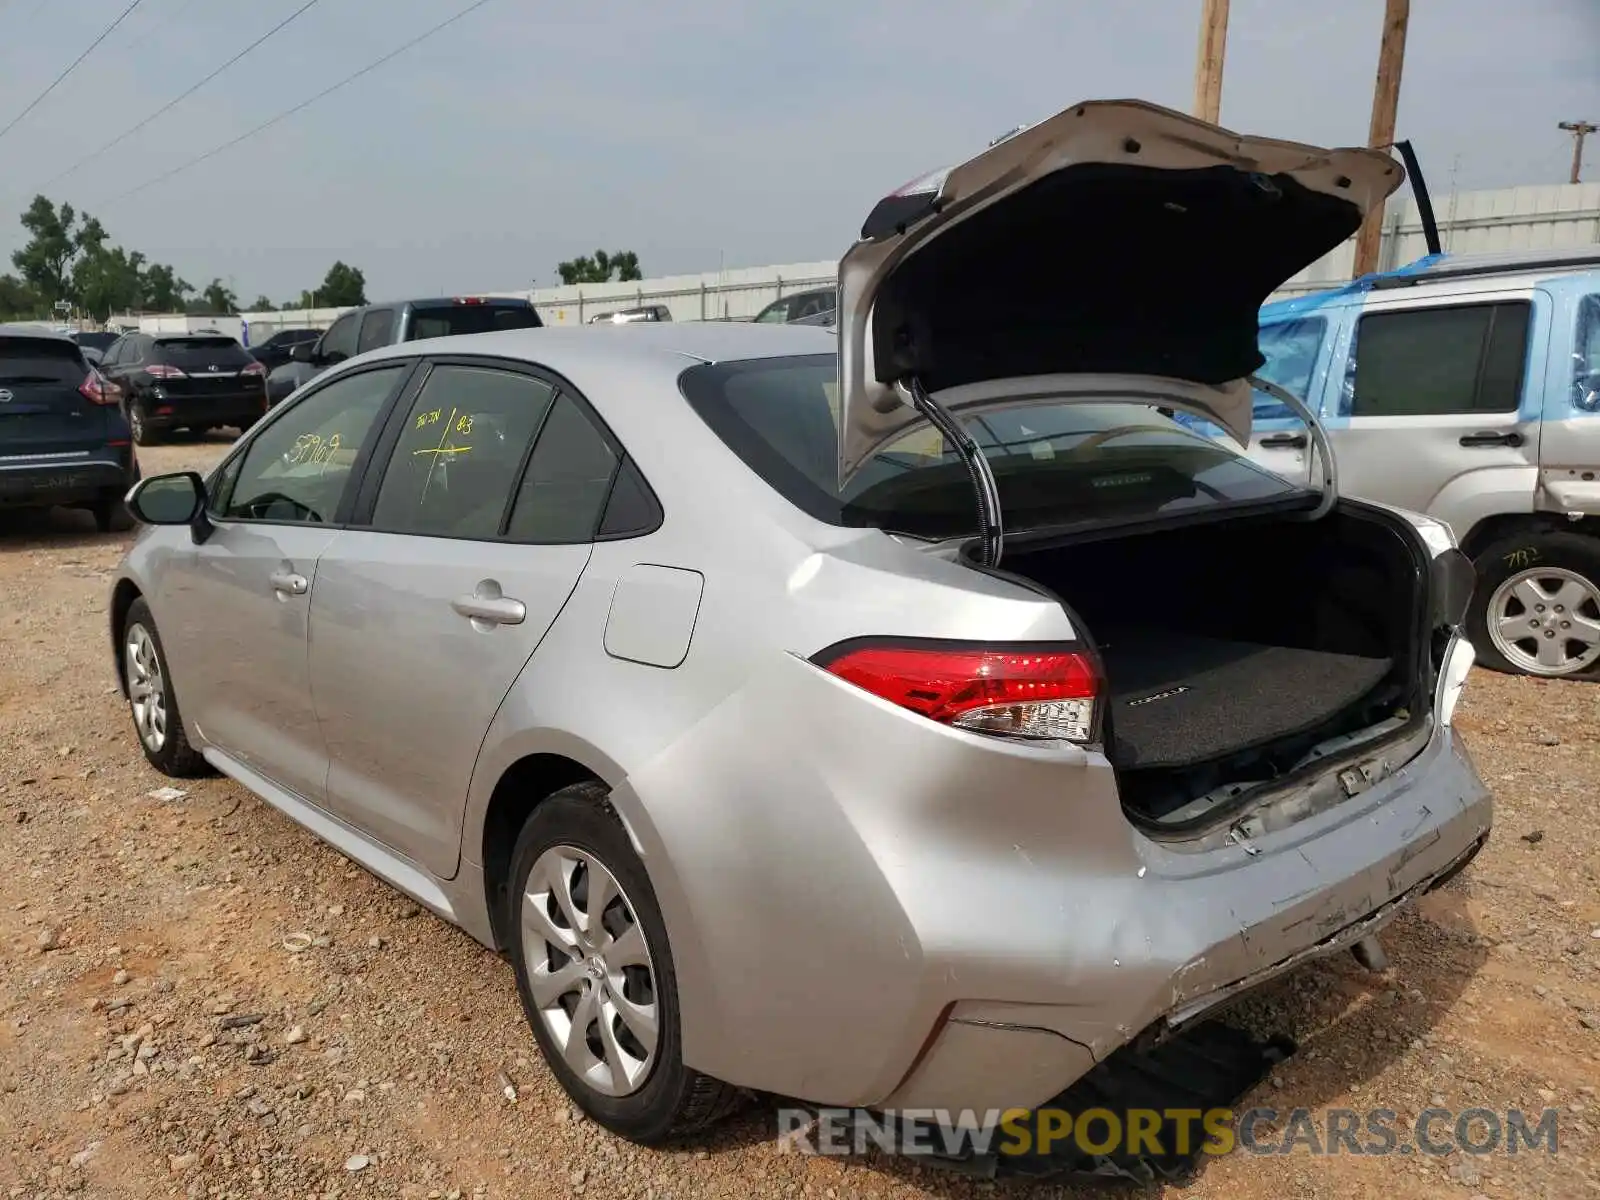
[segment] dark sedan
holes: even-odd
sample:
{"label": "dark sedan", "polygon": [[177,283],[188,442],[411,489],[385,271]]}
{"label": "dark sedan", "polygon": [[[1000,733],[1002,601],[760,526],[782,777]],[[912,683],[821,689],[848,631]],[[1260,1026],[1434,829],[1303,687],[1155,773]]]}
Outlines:
{"label": "dark sedan", "polygon": [[136,445],[148,445],[165,432],[183,428],[196,435],[220,426],[246,430],[267,410],[266,369],[232,337],[212,334],[161,335],[140,333],[124,336],[107,352],[102,369],[125,393],[128,418]]}
{"label": "dark sedan", "polygon": [[288,363],[293,349],[296,345],[315,342],[321,335],[323,331],[317,328],[290,328],[278,330],[258,344],[248,346],[249,353],[269,371]]}
{"label": "dark sedan", "polygon": [[0,508],[69,506],[89,509],[102,532],[124,527],[128,519],[122,498],[140,475],[118,389],[87,363],[75,341],[42,327],[0,324]]}

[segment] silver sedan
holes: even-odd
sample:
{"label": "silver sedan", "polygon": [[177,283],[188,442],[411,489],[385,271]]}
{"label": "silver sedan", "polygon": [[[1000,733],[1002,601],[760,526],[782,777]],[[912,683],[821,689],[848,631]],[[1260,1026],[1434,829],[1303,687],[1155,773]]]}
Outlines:
{"label": "silver sedan", "polygon": [[[265,417],[210,474],[152,477],[129,494],[144,529],[115,578],[108,631],[141,747],[169,775],[221,770],[398,889],[511,958],[532,1032],[562,1086],[595,1119],[629,1138],[651,1142],[707,1125],[751,1090],[877,1108],[1000,1109],[1040,1105],[1127,1041],[1180,1028],[1302,961],[1369,941],[1405,904],[1467,863],[1489,834],[1491,803],[1450,724],[1472,654],[1457,632],[1471,575],[1443,525],[1338,496],[1331,462],[1313,487],[1280,478],[1171,419],[1180,410],[1248,434],[1257,304],[1277,283],[1346,238],[1399,181],[1384,155],[1254,141],[1139,103],[1080,105],[881,202],[842,264],[838,330],[717,323],[513,331],[387,347],[342,363]],[[1171,298],[1201,271],[1231,272],[1203,309]]]}

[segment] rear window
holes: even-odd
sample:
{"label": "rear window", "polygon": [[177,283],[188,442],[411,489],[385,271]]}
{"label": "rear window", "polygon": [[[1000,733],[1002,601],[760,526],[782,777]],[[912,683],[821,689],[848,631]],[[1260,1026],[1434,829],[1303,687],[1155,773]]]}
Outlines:
{"label": "rear window", "polygon": [[512,329],[538,328],[541,324],[536,312],[530,305],[454,305],[447,307],[413,309],[409,338],[413,340]]}
{"label": "rear window", "polygon": [[74,338],[80,346],[92,348],[104,352],[117,340],[120,335],[114,332],[81,332]]}
{"label": "rear window", "polygon": [[0,385],[45,384],[68,384],[75,387],[82,383],[87,370],[81,353],[75,344],[63,341],[0,337]]}
{"label": "rear window", "polygon": [[[810,355],[695,366],[682,373],[679,386],[693,409],[746,464],[798,508],[831,525],[876,527],[931,538],[966,536],[976,529],[972,480],[953,449],[930,427],[913,429],[885,447],[842,490],[837,485],[839,409],[834,355]],[[1048,405],[989,411],[965,421],[969,432],[982,447],[994,471],[1008,528],[1021,529],[1088,524],[1298,495],[1303,490],[1143,404],[1112,402]]]}
{"label": "rear window", "polygon": [[227,337],[209,338],[190,337],[181,339],[158,339],[155,343],[157,356],[165,363],[183,368],[196,367],[202,369],[214,365],[220,367],[244,365],[250,358],[238,342]]}

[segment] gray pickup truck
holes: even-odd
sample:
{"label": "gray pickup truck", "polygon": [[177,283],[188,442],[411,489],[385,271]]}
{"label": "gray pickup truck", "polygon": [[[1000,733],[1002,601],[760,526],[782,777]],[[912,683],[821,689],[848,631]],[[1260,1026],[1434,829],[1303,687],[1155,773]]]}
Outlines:
{"label": "gray pickup truck", "polygon": [[411,300],[367,305],[342,314],[315,342],[296,345],[291,352],[290,361],[271,371],[267,385],[269,406],[277,404],[327,368],[350,357],[386,345],[430,338],[501,330],[542,327],[542,322],[532,304],[524,299],[504,297],[455,297]]}

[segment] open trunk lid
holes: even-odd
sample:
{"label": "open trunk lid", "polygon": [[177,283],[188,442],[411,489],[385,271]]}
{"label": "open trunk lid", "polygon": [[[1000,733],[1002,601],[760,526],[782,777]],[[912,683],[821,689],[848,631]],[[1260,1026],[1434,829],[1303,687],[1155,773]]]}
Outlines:
{"label": "open trunk lid", "polygon": [[[1240,135],[1140,100],[1085,102],[1005,137],[971,160],[912,182],[878,203],[840,265],[840,480],[847,481],[883,446],[917,424],[931,422],[962,449],[961,416],[1036,401],[1138,399],[1213,421],[1247,444],[1251,425],[1251,376],[1264,362],[1257,345],[1258,310],[1272,290],[1356,232],[1365,216],[1401,185],[1404,171],[1382,150],[1325,148]],[[981,506],[993,481],[968,441]]]}

